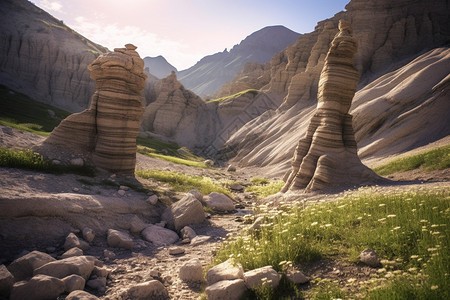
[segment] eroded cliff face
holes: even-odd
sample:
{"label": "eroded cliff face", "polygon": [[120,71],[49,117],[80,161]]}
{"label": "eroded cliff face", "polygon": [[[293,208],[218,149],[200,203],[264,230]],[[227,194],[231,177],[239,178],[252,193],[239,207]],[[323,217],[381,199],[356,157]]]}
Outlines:
{"label": "eroded cliff face", "polygon": [[95,89],[95,83],[90,78],[87,66],[101,54],[108,52],[107,49],[88,40],[42,10],[25,0],[3,0],[0,6],[0,15],[2,19],[0,26],[0,83],[12,89],[25,94],[35,100],[53,105],[71,112],[78,112],[88,107],[90,98]]}
{"label": "eroded cliff face", "polygon": [[[330,42],[337,32],[338,20],[342,18],[349,20],[354,30],[353,35],[360,45],[359,51],[355,58],[356,68],[362,75],[358,90],[384,74],[396,75],[388,72],[396,70],[412,83],[412,77],[419,75],[411,70],[412,66],[408,66],[408,76],[398,69],[426,51],[444,45],[450,40],[450,31],[448,27],[450,19],[450,5],[448,1],[395,1],[379,0],[375,1],[353,0],[346,7],[347,11],[338,13],[332,18],[318,23],[314,32],[303,35],[295,43],[273,57],[271,61],[271,81],[261,89],[285,96],[283,103],[271,118],[261,118],[245,126],[233,136],[219,154],[226,158],[233,158],[243,166],[255,165],[264,166],[283,164],[284,171],[289,168],[287,162],[293,153],[297,140],[306,134],[305,120],[309,119],[316,105],[319,78]],[[361,154],[365,157],[376,154],[375,145],[384,143],[374,134],[381,129],[388,126],[387,119],[393,120],[408,111],[418,112],[423,108],[434,109],[437,116],[441,115],[438,109],[445,104],[433,105],[429,103],[436,93],[447,93],[449,87],[441,82],[448,80],[438,72],[428,76],[427,84],[422,85],[419,93],[427,97],[418,97],[413,93],[407,95],[413,98],[405,98],[406,92],[390,103],[381,105],[388,112],[377,109],[378,116],[364,109],[363,102],[358,100],[362,95],[356,94],[353,109],[361,108],[354,113],[356,141],[363,146]],[[401,143],[393,150],[386,149],[385,154],[391,151],[402,152],[413,146],[419,146],[432,141],[424,131],[420,134],[413,134],[414,130],[404,127],[398,137],[414,136],[408,143]],[[431,51],[428,58],[421,57],[423,65],[436,63],[445,69],[446,75],[450,72],[450,68],[444,57],[439,58]],[[439,117],[426,122],[429,128],[440,127],[432,134],[435,139],[449,134],[448,126],[437,125]],[[370,105],[376,106],[382,94],[372,98],[369,87],[364,94],[367,102],[369,98],[376,101]],[[415,90],[417,86],[403,84],[403,89]],[[289,156],[279,149],[283,147],[289,149]],[[257,154],[263,150],[266,154],[265,158]],[[371,121],[359,116],[371,116]],[[390,91],[380,87],[385,94]],[[382,117],[383,113],[388,113],[389,117]],[[387,135],[389,130],[385,129],[383,136]],[[437,52],[446,52],[444,47]],[[368,124],[362,124],[360,120],[364,120]]]}

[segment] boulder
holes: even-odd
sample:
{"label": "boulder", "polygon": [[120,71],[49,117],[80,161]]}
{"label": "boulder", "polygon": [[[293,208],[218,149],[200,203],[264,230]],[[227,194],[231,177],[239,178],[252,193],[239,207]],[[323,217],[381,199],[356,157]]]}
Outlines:
{"label": "boulder", "polygon": [[182,247],[170,247],[169,250],[169,254],[172,255],[178,255],[183,254],[185,253],[185,249]]}
{"label": "boulder", "polygon": [[63,278],[62,281],[64,282],[65,286],[65,291],[66,293],[70,293],[76,290],[83,290],[86,282],[84,278],[78,275],[73,274]]}
{"label": "boulder", "polygon": [[148,203],[152,205],[156,205],[158,201],[158,196],[154,194],[152,195],[150,195],[147,200]]}
{"label": "boulder", "polygon": [[195,190],[191,190],[187,193],[194,195],[194,196],[197,200],[201,201],[203,200],[203,196],[199,191]]}
{"label": "boulder", "polygon": [[134,215],[129,222],[129,228],[130,232],[135,233],[141,232],[144,229],[149,225],[144,222],[138,216]]}
{"label": "boulder", "polygon": [[104,277],[100,277],[93,279],[89,280],[86,282],[86,286],[93,290],[97,290],[99,292],[105,292],[106,290],[106,278]]}
{"label": "boulder", "polygon": [[261,286],[266,284],[274,289],[277,288],[281,278],[280,274],[275,271],[272,266],[267,266],[259,268],[244,273],[244,281],[246,286],[250,289]]}
{"label": "boulder", "polygon": [[60,279],[45,275],[36,275],[28,281],[22,281],[15,283],[11,292],[10,299],[13,300],[21,300],[25,299],[30,300],[55,299],[65,291],[65,286],[64,282]]}
{"label": "boulder", "polygon": [[234,210],[235,208],[233,200],[231,199],[226,195],[221,193],[213,192],[206,197],[205,202],[207,206],[218,212],[228,212]]}
{"label": "boulder", "polygon": [[188,226],[186,226],[181,229],[182,238],[184,239],[189,238],[187,239],[191,240],[197,236],[196,232],[190,227]]}
{"label": "boulder", "polygon": [[69,300],[98,300],[99,298],[87,292],[81,290],[77,290],[72,292],[64,299]]}
{"label": "boulder", "polygon": [[195,258],[188,261],[187,261],[181,266],[179,275],[180,279],[186,282],[201,282],[204,280],[203,271],[202,265],[199,259]]}
{"label": "boulder", "polygon": [[289,270],[287,271],[286,276],[288,279],[290,281],[295,284],[303,284],[309,282],[309,279],[299,270],[298,270],[292,269],[294,270]]}
{"label": "boulder", "polygon": [[229,259],[224,262],[215,266],[209,270],[206,275],[206,278],[209,286],[217,282],[225,280],[244,279],[244,274],[243,269],[241,264],[237,263],[232,259]]}
{"label": "boulder", "polygon": [[91,276],[94,276],[107,278],[110,273],[110,270],[108,268],[104,267],[94,266],[94,268],[91,274]]}
{"label": "boulder", "polygon": [[192,193],[187,193],[182,199],[172,204],[171,206],[167,207],[161,217],[163,221],[167,222],[169,228],[179,230],[187,225],[193,224],[197,224],[202,223],[205,219],[205,214],[201,203]]}
{"label": "boulder", "polygon": [[155,299],[169,299],[169,296],[167,290],[161,282],[157,280],[152,280],[138,284],[137,284],[129,288],[127,292],[128,299],[140,300]]}
{"label": "boulder", "polygon": [[85,227],[82,231],[83,238],[89,243],[90,243],[94,240],[95,236],[95,233],[91,228]]}
{"label": "boulder", "polygon": [[371,267],[378,267],[380,264],[380,260],[376,252],[372,249],[368,248],[369,249],[366,249],[360,253],[359,258],[361,262]]}
{"label": "boulder", "polygon": [[41,252],[37,251],[33,251],[13,261],[8,267],[8,269],[14,277],[16,281],[24,280],[33,276],[33,271],[38,268],[50,262],[56,261],[56,259],[46,253]]}
{"label": "boulder", "polygon": [[89,245],[87,242],[80,239],[73,233],[71,233],[65,238],[64,248],[66,251],[72,248],[77,247],[83,250],[85,250],[89,249]]}
{"label": "boulder", "polygon": [[9,295],[15,281],[13,276],[6,267],[5,265],[0,265],[0,295]]}
{"label": "boulder", "polygon": [[236,279],[232,280],[225,280],[217,282],[212,285],[208,286],[205,291],[207,296],[207,300],[237,300],[241,299],[244,294],[247,290],[246,286],[243,279]]}
{"label": "boulder", "polygon": [[141,233],[145,240],[152,242],[155,246],[170,245],[174,243],[179,240],[179,237],[177,233],[169,229],[154,225],[149,225],[151,226],[146,227]]}
{"label": "boulder", "polygon": [[201,244],[206,242],[210,240],[211,240],[211,236],[202,235],[198,235],[193,238],[192,238],[190,242],[191,246],[193,246]]}
{"label": "boulder", "polygon": [[132,249],[134,245],[132,237],[126,232],[117,230],[109,229],[108,231],[107,238],[108,246],[115,248],[117,248]]}
{"label": "boulder", "polygon": [[79,249],[81,248],[75,247],[73,248],[72,248],[63,253],[61,256],[62,259],[75,256],[82,256],[84,254],[83,251],[84,250]]}
{"label": "boulder", "polygon": [[77,256],[51,262],[44,265],[34,270],[34,275],[42,274],[62,279],[63,278],[73,274],[79,275],[85,279],[88,279],[91,273],[94,268],[95,262],[95,258],[91,256]]}

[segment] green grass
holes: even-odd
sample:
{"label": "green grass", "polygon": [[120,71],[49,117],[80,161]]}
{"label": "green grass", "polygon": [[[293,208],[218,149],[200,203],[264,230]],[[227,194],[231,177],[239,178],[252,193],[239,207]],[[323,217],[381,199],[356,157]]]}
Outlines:
{"label": "green grass", "polygon": [[208,177],[196,176],[188,175],[183,173],[167,171],[157,170],[146,170],[144,171],[136,171],[136,175],[142,178],[149,179],[153,179],[164,183],[168,183],[175,191],[180,192],[187,192],[193,189],[197,190],[201,193],[205,195],[214,192],[222,193],[230,195],[230,191],[223,186],[219,183]]}
{"label": "green grass", "polygon": [[206,101],[209,102],[215,102],[220,103],[227,100],[234,98],[236,98],[243,95],[248,93],[254,95],[252,96],[256,96],[259,92],[258,90],[253,89],[249,89],[240,92],[233,95],[223,97],[215,99],[209,100]]}
{"label": "green grass", "polygon": [[[1,124],[22,130],[32,132],[46,137],[60,122],[63,119],[67,117],[70,113],[52,106],[37,102],[22,94],[14,92],[5,87],[0,85],[0,124]],[[56,114],[54,118],[49,114],[49,110],[53,111]]]}
{"label": "green grass", "polygon": [[394,160],[382,166],[375,168],[374,171],[380,175],[388,175],[393,173],[411,170],[422,167],[427,171],[445,169],[450,167],[450,145],[440,147],[414,155]]}
{"label": "green grass", "polygon": [[56,174],[71,173],[91,177],[95,176],[95,171],[92,167],[86,166],[60,165],[54,165],[49,161],[44,159],[41,155],[30,150],[16,150],[4,148],[0,148],[0,167],[14,168],[37,171]]}
{"label": "green grass", "polygon": [[246,191],[255,193],[258,197],[262,198],[275,194],[281,190],[285,183],[281,180],[273,181],[267,180],[269,179],[255,177],[251,179],[251,181],[252,185],[246,188]]}
{"label": "green grass", "polygon": [[[443,189],[423,190],[419,192],[382,194],[377,189],[368,189],[356,195],[347,196],[338,201],[310,206],[305,208],[300,204],[282,204],[275,208],[264,206],[258,208],[264,221],[259,230],[252,230],[226,241],[216,256],[216,264],[232,257],[236,258],[247,270],[270,265],[280,272],[286,263],[300,265],[327,257],[339,258],[357,263],[359,253],[366,248],[373,248],[383,260],[383,265],[387,272],[379,278],[374,278],[373,284],[363,288],[359,291],[371,299],[450,299],[450,282],[448,274],[450,267],[449,237],[450,203],[450,191]],[[314,298],[315,293],[307,298],[318,299],[332,299],[330,298]]]}

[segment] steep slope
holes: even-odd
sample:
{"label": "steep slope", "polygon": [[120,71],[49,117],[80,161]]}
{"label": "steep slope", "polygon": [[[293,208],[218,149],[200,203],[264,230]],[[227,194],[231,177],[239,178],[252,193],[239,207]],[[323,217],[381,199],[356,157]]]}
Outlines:
{"label": "steep slope", "polygon": [[172,71],[177,72],[177,69],[168,62],[162,55],[155,57],[146,57],[143,59],[144,61],[145,68],[149,68],[149,73],[155,76],[160,79],[164,78],[171,74]]}
{"label": "steep slope", "polygon": [[270,26],[262,29],[250,35],[239,44],[234,46],[229,52],[226,49],[222,52],[207,56],[200,60],[197,64],[190,68],[179,72],[178,77],[180,81],[186,88],[191,90],[201,96],[213,95],[218,91],[221,86],[227,82],[232,80],[236,73],[240,71],[246,62],[253,62],[264,63],[269,61],[275,53],[280,51],[290,44],[294,43],[300,35],[282,26]]}
{"label": "steep slope", "polygon": [[2,19],[0,26],[0,83],[12,89],[25,94],[38,101],[54,105],[72,112],[80,111],[88,106],[91,96],[95,90],[95,82],[90,79],[87,65],[102,53],[107,53],[107,49],[90,41],[78,34],[58,20],[26,0],[3,0],[0,6],[0,15]]}
{"label": "steep slope", "polygon": [[[285,96],[284,102],[270,118],[258,118],[247,124],[232,137],[220,154],[227,158],[232,158],[242,166],[271,166],[282,163],[284,171],[288,169],[296,141],[305,134],[305,122],[307,123],[316,104],[318,82],[328,45],[336,33],[339,19],[344,18],[350,21],[354,30],[354,37],[359,41],[359,48],[356,59],[357,67],[362,74],[359,89],[388,72],[398,69],[412,61],[420,53],[446,44],[450,39],[450,31],[448,26],[450,19],[450,4],[444,0],[430,2],[418,1],[393,1],[381,0],[375,1],[353,0],[346,7],[347,11],[338,13],[332,18],[318,23],[314,32],[301,36],[298,41],[273,57],[271,61],[271,81],[262,89]],[[448,104],[439,102],[449,93],[444,79],[450,71],[450,65],[446,59],[437,58],[430,53],[427,55],[435,57],[435,63],[441,65],[444,74],[430,71],[427,78],[429,84],[418,85],[413,79],[418,73],[411,74],[411,78],[402,84],[402,90],[415,89],[415,93],[409,94],[412,98],[402,97],[382,103],[373,115],[369,110],[374,108],[368,106],[364,107],[356,94],[354,110],[361,105],[360,109],[350,113],[354,115],[356,124],[367,122],[367,113],[374,118],[366,127],[355,127],[357,141],[362,150],[363,158],[371,154],[375,155],[382,153],[370,150],[376,140],[384,148],[384,153],[395,151],[400,152],[432,141],[440,137],[450,134],[447,120],[441,118],[443,109],[448,112]],[[394,120],[417,114],[427,107],[437,115],[428,119],[408,119],[411,123],[389,123],[388,119]],[[383,141],[382,136],[395,134],[387,129],[394,125],[401,134],[395,138],[407,137],[408,142],[400,143],[391,149],[391,144]],[[432,59],[423,58],[422,68],[432,63]],[[419,132],[407,128],[413,125],[417,129],[419,125],[423,127]],[[387,117],[381,113],[385,108],[392,114]],[[366,91],[366,100],[373,91],[369,87]],[[394,88],[402,82],[397,80],[390,88]],[[377,137],[377,133],[382,127],[385,131]],[[387,99],[381,92],[377,97]],[[436,51],[448,51],[444,48]],[[385,88],[384,93],[390,92]],[[423,114],[430,116],[430,112]],[[407,127],[400,128],[401,124]],[[434,86],[442,88],[437,90]]]}

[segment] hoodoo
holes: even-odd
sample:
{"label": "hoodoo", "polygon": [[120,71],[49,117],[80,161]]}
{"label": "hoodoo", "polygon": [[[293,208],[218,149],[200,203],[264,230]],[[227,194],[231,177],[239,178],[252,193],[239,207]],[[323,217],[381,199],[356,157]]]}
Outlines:
{"label": "hoodoo", "polygon": [[113,52],[100,56],[87,67],[91,72],[91,76],[96,82],[96,90],[91,100],[90,108],[80,113],[74,114],[65,119],[61,123],[44,142],[42,148],[45,154],[50,153],[49,148],[56,147],[63,153],[80,154],[87,155],[87,159],[92,161],[95,167],[101,169],[122,174],[134,174],[136,158],[136,137],[138,133],[140,121],[143,113],[143,100],[142,93],[147,75],[143,73],[144,62],[136,51],[136,46],[128,44],[123,48],[116,48]]}
{"label": "hoodoo", "polygon": [[360,76],[354,65],[354,57],[357,51],[357,41],[352,35],[352,29],[349,21],[339,20],[339,32],[334,38],[328,51],[320,77],[318,89],[318,102],[316,110],[309,124],[305,138],[300,140],[295,151],[291,171],[287,174],[282,193],[291,190],[321,190],[332,186],[365,184],[377,182],[383,179],[361,163],[357,153],[357,147],[352,126],[352,116],[348,113]]}

